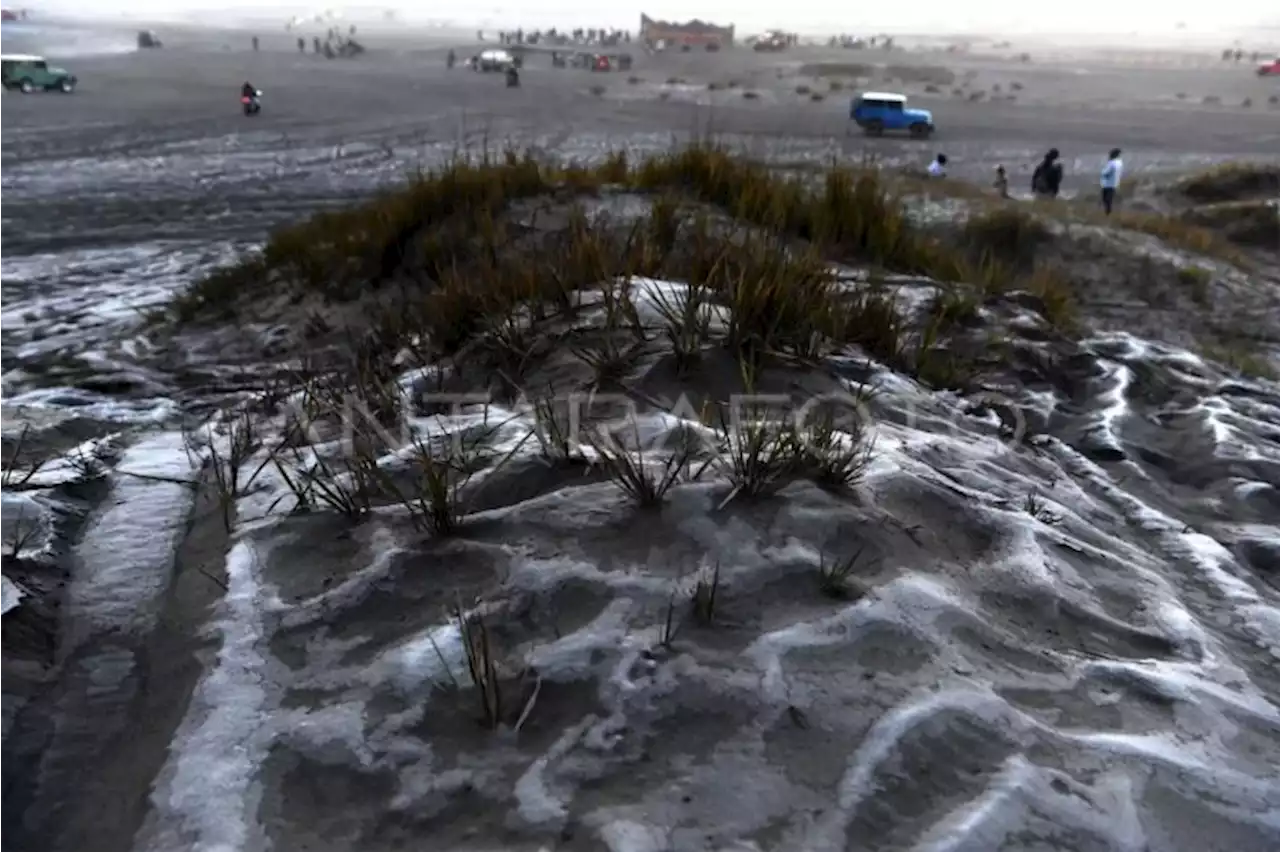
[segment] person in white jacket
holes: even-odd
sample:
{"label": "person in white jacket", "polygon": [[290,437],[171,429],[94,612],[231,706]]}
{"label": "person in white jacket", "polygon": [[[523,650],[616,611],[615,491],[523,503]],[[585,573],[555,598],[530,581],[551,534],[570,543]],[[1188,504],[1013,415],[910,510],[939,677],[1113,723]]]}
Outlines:
{"label": "person in white jacket", "polygon": [[1117,148],[1110,151],[1108,160],[1102,172],[1100,181],[1102,205],[1106,214],[1110,215],[1114,205],[1116,194],[1121,182],[1123,171],[1123,162],[1121,158],[1121,150]]}
{"label": "person in white jacket", "polygon": [[939,153],[936,157],[930,164],[928,168],[929,177],[940,178],[946,177],[947,172],[946,168],[948,160],[945,154]]}

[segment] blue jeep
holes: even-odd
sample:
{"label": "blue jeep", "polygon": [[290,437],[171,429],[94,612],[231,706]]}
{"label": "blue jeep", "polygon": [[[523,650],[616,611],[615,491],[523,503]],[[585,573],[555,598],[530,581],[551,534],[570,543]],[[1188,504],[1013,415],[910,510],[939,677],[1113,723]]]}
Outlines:
{"label": "blue jeep", "polygon": [[935,129],[932,114],[927,110],[906,108],[906,96],[899,94],[866,92],[852,102],[850,108],[850,118],[869,135],[880,136],[887,130],[894,131],[906,130],[915,138],[928,138]]}

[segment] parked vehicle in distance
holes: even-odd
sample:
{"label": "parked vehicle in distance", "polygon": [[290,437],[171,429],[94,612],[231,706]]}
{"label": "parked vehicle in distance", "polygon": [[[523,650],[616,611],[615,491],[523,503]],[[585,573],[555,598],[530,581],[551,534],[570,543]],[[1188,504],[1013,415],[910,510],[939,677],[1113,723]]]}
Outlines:
{"label": "parked vehicle in distance", "polygon": [[935,127],[931,111],[907,108],[907,97],[901,94],[877,92],[865,92],[852,101],[850,107],[850,118],[869,135],[878,136],[887,131],[907,131],[915,138],[927,138],[934,132]]}
{"label": "parked vehicle in distance", "polygon": [[78,78],[65,69],[48,65],[47,61],[41,56],[21,54],[0,54],[0,78],[5,88],[17,88],[26,95],[39,90],[43,91],[54,90],[69,94],[75,90]]}
{"label": "parked vehicle in distance", "polygon": [[755,41],[753,45],[753,51],[758,52],[780,52],[786,50],[789,44],[785,34],[775,30],[767,33]]}
{"label": "parked vehicle in distance", "polygon": [[1258,76],[1280,76],[1280,58],[1276,58],[1268,62],[1264,62],[1258,65],[1257,70]]}
{"label": "parked vehicle in distance", "polygon": [[483,50],[476,59],[474,69],[483,72],[505,72],[508,68],[516,66],[515,58],[508,51],[499,49]]}

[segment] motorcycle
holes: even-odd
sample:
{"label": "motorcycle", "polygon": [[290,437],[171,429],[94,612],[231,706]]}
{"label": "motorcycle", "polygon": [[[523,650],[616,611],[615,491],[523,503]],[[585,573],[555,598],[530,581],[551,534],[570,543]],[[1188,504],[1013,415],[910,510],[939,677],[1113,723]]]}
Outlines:
{"label": "motorcycle", "polygon": [[261,109],[260,99],[263,94],[261,90],[255,90],[254,96],[242,95],[241,100],[243,112],[244,116],[252,116],[258,114]]}
{"label": "motorcycle", "polygon": [[514,67],[509,67],[506,72],[506,83],[507,87],[520,87],[520,78],[518,70]]}

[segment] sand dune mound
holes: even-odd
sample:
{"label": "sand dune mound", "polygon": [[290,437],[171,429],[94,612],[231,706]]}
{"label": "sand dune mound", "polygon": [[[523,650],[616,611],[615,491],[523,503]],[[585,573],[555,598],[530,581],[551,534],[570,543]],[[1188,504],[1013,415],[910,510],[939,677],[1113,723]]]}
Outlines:
{"label": "sand dune mound", "polygon": [[[128,771],[147,777],[151,798],[122,833],[130,848],[390,850],[423,843],[445,850],[982,849],[1055,844],[1069,849],[1265,849],[1277,844],[1280,598],[1276,583],[1280,387],[1168,344],[1091,329],[1070,286],[1035,258],[1074,239],[1069,230],[1004,213],[941,233],[917,223],[876,173],[848,170],[790,180],[711,148],[645,159],[566,168],[515,154],[483,165],[459,163],[397,191],[276,233],[259,251],[206,275],[154,318],[145,364],[218,389],[219,411],[195,429],[123,435],[89,447],[48,446],[42,474],[14,461],[6,500],[44,503],[44,534],[14,558],[58,564],[56,543],[74,535],[79,578],[67,599],[118,674],[113,688],[74,678],[26,703],[5,736],[53,743],[29,754],[29,839],[68,838],[89,826],[59,819],[70,790],[105,802]],[[124,760],[77,766],[76,746],[119,727],[123,706],[167,709]],[[186,637],[174,626],[208,597],[208,622]],[[90,727],[70,709],[85,694],[100,711]],[[62,510],[84,527],[58,531]]]}

